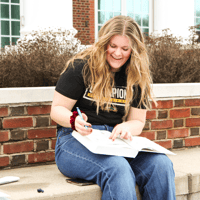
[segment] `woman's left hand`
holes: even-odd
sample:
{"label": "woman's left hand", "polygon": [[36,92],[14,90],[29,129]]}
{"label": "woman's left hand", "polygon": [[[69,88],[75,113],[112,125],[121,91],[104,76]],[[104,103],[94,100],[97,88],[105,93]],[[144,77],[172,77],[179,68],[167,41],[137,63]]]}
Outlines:
{"label": "woman's left hand", "polygon": [[114,140],[113,141],[118,137],[116,136],[120,135],[120,138],[123,139],[130,139],[131,142],[132,140],[132,135],[128,127],[127,128],[127,124],[125,122],[120,124],[119,124],[115,126],[109,138],[110,139]]}

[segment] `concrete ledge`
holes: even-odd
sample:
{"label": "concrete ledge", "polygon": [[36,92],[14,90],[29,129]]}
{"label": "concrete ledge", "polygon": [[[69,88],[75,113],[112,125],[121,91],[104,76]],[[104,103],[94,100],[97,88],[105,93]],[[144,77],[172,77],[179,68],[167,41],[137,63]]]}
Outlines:
{"label": "concrete ledge", "polygon": [[176,176],[175,185],[176,183],[176,188],[177,200],[199,200],[200,198],[200,170],[199,165],[200,167],[200,161],[199,157],[200,153],[200,148],[190,148],[192,149],[178,150],[177,150],[172,151],[178,155],[175,156],[169,156],[173,163]]}
{"label": "concrete ledge", "polygon": [[189,192],[188,179],[188,175],[187,173],[179,172],[176,171],[175,174],[176,172],[175,184],[176,182],[176,193],[177,197],[179,195],[185,195],[186,193],[186,196]]}
{"label": "concrete ledge", "polygon": [[190,193],[195,193],[200,191],[200,174],[191,174],[189,177],[189,189]]}
{"label": "concrete ledge", "polygon": [[189,194],[188,199],[189,200],[199,200],[200,198],[200,192],[196,193]]}
{"label": "concrete ledge", "polygon": [[52,101],[55,88],[56,87],[26,87],[22,88],[0,88],[0,104],[13,103],[22,103],[37,102],[41,102]]}
{"label": "concrete ledge", "polygon": [[[51,86],[53,87],[36,87],[14,88],[0,88],[0,104],[13,103],[19,103],[40,102],[48,102],[53,100],[53,98],[55,87]],[[200,83],[180,83],[176,84],[153,84],[152,87],[154,95],[157,98],[181,98],[179,97],[185,98],[185,97],[189,98],[193,97],[194,98],[200,96]]]}
{"label": "concrete ledge", "polygon": [[[43,200],[65,200],[63,199],[72,200],[100,200],[102,195],[99,185],[83,186],[77,186],[66,182],[67,177],[64,176],[60,173],[55,164],[51,165],[46,165],[34,167],[21,168],[8,170],[0,170],[0,177],[9,176],[16,176],[20,177],[20,181],[18,182],[2,185],[0,187],[0,192],[10,195],[10,200]],[[200,167],[200,161],[199,157],[200,153],[200,148],[194,148],[193,149],[177,150],[173,151],[178,155],[174,156],[169,156],[173,163],[176,176],[175,180],[177,200],[195,200],[200,199]],[[139,193],[138,187],[135,189],[137,190],[138,200],[142,200]],[[43,188],[44,193],[38,193],[36,189]]]}
{"label": "concrete ledge", "polygon": [[153,87],[153,92],[156,98],[173,98],[182,97],[191,97],[200,96],[200,83],[177,83],[171,84],[173,83],[170,83],[166,84],[153,84],[152,89]]}

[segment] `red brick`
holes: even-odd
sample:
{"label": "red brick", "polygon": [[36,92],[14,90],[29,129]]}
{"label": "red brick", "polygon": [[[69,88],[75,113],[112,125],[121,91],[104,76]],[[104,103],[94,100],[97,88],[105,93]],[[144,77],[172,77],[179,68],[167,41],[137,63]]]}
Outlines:
{"label": "red brick", "polygon": [[47,128],[45,129],[36,129],[28,130],[28,138],[30,139],[34,139],[47,138],[56,137],[56,133],[57,129],[55,128]]}
{"label": "red brick", "polygon": [[152,103],[152,107],[153,109],[158,108],[156,109],[168,108],[172,108],[173,106],[173,100],[161,101],[162,100],[158,101],[157,102],[157,108],[154,103]]}
{"label": "red brick", "polygon": [[3,147],[5,155],[6,154],[18,153],[23,152],[29,152],[34,150],[34,145],[33,141],[29,142],[22,142],[9,144],[5,144]]}
{"label": "red brick", "polygon": [[9,165],[9,157],[0,157],[0,167],[4,167]]}
{"label": "red brick", "polygon": [[45,114],[49,114],[51,110],[51,106],[49,105],[43,105],[41,106],[31,106],[27,107],[28,116],[29,115],[36,115]]}
{"label": "red brick", "polygon": [[28,163],[34,163],[43,162],[47,162],[54,161],[55,159],[55,153],[53,152],[44,152],[46,153],[41,153],[29,154],[28,157]]}
{"label": "red brick", "polygon": [[191,114],[194,115],[199,116],[200,118],[200,108],[191,108]]}
{"label": "red brick", "polygon": [[0,131],[0,142],[4,142],[9,140],[9,131]]}
{"label": "red brick", "polygon": [[200,118],[189,118],[187,119],[186,120],[186,127],[200,126]]}
{"label": "red brick", "polygon": [[168,130],[168,137],[169,139],[174,138],[181,138],[189,136],[189,129],[176,129],[172,130]]}
{"label": "red brick", "polygon": [[19,106],[17,107],[10,107],[11,112],[10,115],[13,116],[20,116],[25,115],[25,111],[24,106]]}
{"label": "red brick", "polygon": [[161,129],[165,129],[172,128],[173,125],[172,120],[165,120],[161,121],[152,121],[151,124],[151,129],[153,130],[157,129],[155,130]]}
{"label": "red brick", "polygon": [[146,119],[155,119],[156,117],[156,111],[155,110],[153,111],[147,111],[147,114]]}
{"label": "red brick", "polygon": [[184,119],[176,119],[178,120],[174,120],[174,128],[183,127],[184,123]]}
{"label": "red brick", "polygon": [[189,117],[190,115],[190,108],[186,108],[188,109],[178,109],[170,110],[170,118],[180,118]]}
{"label": "red brick", "polygon": [[145,137],[151,140],[155,140],[155,132],[153,131],[149,132],[143,132],[139,135],[142,137]]}
{"label": "red brick", "polygon": [[[85,37],[88,30],[92,28],[94,29],[94,20],[95,14],[94,10],[95,4],[94,6],[94,1],[88,1],[88,0],[83,3],[84,2],[78,2],[75,0],[73,0],[73,25],[79,32],[78,33],[76,36],[81,42],[82,44],[86,44],[85,45],[94,43],[95,38],[95,34],[94,32],[89,34],[88,37]],[[80,30],[76,20],[77,20],[82,24],[83,22],[85,30],[83,30],[79,31]],[[85,27],[85,22],[86,20],[89,21],[88,27]]]}
{"label": "red brick", "polygon": [[0,110],[0,117],[8,116],[9,115],[8,112],[8,107],[1,107]]}
{"label": "red brick", "polygon": [[200,99],[186,99],[185,101],[185,105],[188,106],[200,106]]}
{"label": "red brick", "polygon": [[33,121],[32,117],[19,117],[15,118],[5,118],[3,121],[3,128],[15,128],[28,127],[32,127],[33,125]]}
{"label": "red brick", "polygon": [[150,130],[150,122],[147,120],[143,129],[144,130]]}
{"label": "red brick", "polygon": [[172,141],[170,140],[166,140],[168,141],[157,141],[156,143],[168,149],[171,149],[172,147]]}
{"label": "red brick", "polygon": [[53,142],[52,143],[51,148],[54,149],[55,149],[56,143],[56,139],[51,141]]}
{"label": "red brick", "polygon": [[52,126],[56,126],[57,124],[55,121],[51,120],[51,124]]}
{"label": "red brick", "polygon": [[158,119],[167,119],[168,117],[168,110],[159,110],[158,113]]}
{"label": "red brick", "polygon": [[186,138],[185,141],[185,145],[186,147],[193,146],[199,146],[200,144],[200,137],[196,137],[198,138]]}
{"label": "red brick", "polygon": [[175,103],[174,107],[184,107],[185,103],[184,105],[184,100],[176,100],[174,101]]}
{"label": "red brick", "polygon": [[157,131],[157,136],[156,140],[162,140],[167,138],[166,135],[167,135],[166,130],[161,130],[163,131]]}

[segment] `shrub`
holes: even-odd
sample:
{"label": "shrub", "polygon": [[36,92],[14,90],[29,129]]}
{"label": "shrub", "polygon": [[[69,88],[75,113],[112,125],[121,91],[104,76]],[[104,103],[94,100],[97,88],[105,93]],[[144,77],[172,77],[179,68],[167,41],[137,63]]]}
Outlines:
{"label": "shrub", "polygon": [[43,30],[35,31],[21,39],[19,39],[16,46],[10,46],[6,47],[4,52],[0,56],[0,87],[22,87],[45,86],[55,86],[56,83],[61,72],[65,66],[66,62],[81,49],[81,45],[78,39],[73,37],[76,33],[72,30],[60,30],[62,29],[54,30],[50,29],[48,30]]}
{"label": "shrub", "polygon": [[[64,30],[58,29],[56,30],[51,29],[45,30],[36,31],[19,40],[18,41],[17,45],[5,47],[4,53],[0,54],[0,87],[26,87],[49,86],[55,86],[60,74],[64,68],[67,61],[78,52],[86,47],[82,46],[77,38],[74,38],[75,32],[71,30]],[[191,34],[185,46],[183,39],[176,37],[169,33],[169,29],[163,30],[162,36],[152,35],[146,38],[146,43],[150,61],[150,67],[154,83],[177,83],[196,82],[200,82],[200,75],[199,71],[200,59],[200,51],[198,43],[196,41],[195,27],[190,27]]]}
{"label": "shrub", "polygon": [[197,43],[196,38],[197,38],[195,30],[196,27],[190,27],[190,35],[189,40],[185,41],[181,38],[176,37],[169,33],[169,29],[163,30],[163,34],[160,36],[149,35],[151,36],[146,38],[146,43],[149,55],[150,65],[150,69],[152,73],[153,81],[155,83],[179,83],[196,82],[200,82],[200,52],[199,44]]}

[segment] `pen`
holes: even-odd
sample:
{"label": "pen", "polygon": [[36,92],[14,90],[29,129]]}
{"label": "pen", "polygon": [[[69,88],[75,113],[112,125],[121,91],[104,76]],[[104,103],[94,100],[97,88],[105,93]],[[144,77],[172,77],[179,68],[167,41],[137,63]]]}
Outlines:
{"label": "pen", "polygon": [[[84,120],[81,113],[80,109],[77,107],[76,108],[78,113],[82,120],[84,121]],[[85,128],[88,129],[88,128],[85,124]]]}

